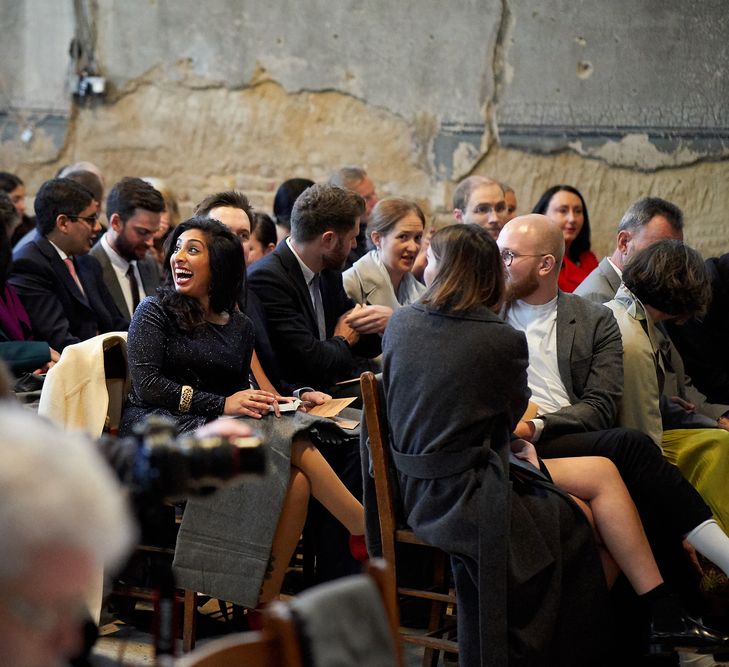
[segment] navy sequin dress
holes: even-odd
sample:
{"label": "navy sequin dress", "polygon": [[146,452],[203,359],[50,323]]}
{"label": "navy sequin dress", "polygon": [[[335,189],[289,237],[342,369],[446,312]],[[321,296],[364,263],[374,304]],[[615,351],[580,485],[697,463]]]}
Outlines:
{"label": "navy sequin dress", "polygon": [[[266,449],[266,474],[262,476],[244,476],[207,498],[190,498],[186,506],[175,549],[174,570],[179,586],[250,607],[255,606],[268,564],[272,541],[289,481],[291,442],[297,435],[327,421],[297,411],[275,418],[272,414],[259,420],[244,418],[262,440]],[[121,420],[120,434],[129,434],[134,424],[153,413],[169,416],[178,423],[180,431],[190,431],[222,415],[226,396],[249,387],[249,369],[254,343],[253,325],[247,316],[235,311],[225,325],[205,323],[186,333],[179,331],[157,297],[148,297],[140,303],[131,322],[128,338],[128,359],[133,386]],[[192,406],[187,414],[178,411],[182,385],[194,387]]]}
{"label": "navy sequin dress", "polygon": [[[128,337],[128,359],[132,385],[120,425],[120,435],[129,435],[134,424],[152,413],[168,416],[177,422],[180,431],[193,430],[223,414],[225,398],[241,390],[249,388],[249,370],[254,342],[253,325],[246,316],[238,312],[232,313],[227,324],[219,325],[206,322],[189,332],[179,331],[156,297],[148,297],[140,303],[131,322]],[[188,413],[181,413],[178,408],[183,384],[194,388],[192,405]]]}

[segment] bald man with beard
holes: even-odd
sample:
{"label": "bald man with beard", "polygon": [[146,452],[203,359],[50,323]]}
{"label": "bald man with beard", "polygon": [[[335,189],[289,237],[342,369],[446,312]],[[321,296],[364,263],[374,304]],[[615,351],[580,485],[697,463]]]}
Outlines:
{"label": "bald man with beard", "polygon": [[520,421],[514,434],[533,443],[541,457],[604,456],[615,463],[638,509],[658,563],[667,580],[674,578],[673,572],[683,570],[687,562],[679,547],[683,539],[727,572],[729,568],[729,539],[713,520],[711,511],[698,493],[665,458],[647,435],[633,429],[614,428],[623,384],[622,343],[619,328],[609,308],[558,290],[557,282],[564,249],[563,237],[559,227],[545,216],[533,214],[515,218],[504,226],[497,241],[506,269],[509,298],[501,316],[513,327],[525,333],[529,349],[528,383],[538,410],[536,417]]}

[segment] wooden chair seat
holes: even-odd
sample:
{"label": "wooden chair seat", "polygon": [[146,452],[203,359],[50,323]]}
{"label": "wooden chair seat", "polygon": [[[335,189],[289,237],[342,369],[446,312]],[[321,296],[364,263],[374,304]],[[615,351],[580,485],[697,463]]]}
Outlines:
{"label": "wooden chair seat", "polygon": [[[238,667],[324,667],[315,658],[311,648],[312,637],[306,636],[303,628],[305,619],[297,618],[296,601],[288,602],[277,601],[271,604],[263,611],[263,631],[241,633],[212,641],[180,659],[176,663],[177,667]],[[393,591],[388,588],[391,584],[389,566],[382,560],[373,559],[367,566],[367,573],[375,583],[382,604],[380,608],[371,608],[371,597],[357,598],[360,604],[365,604],[373,618],[385,617],[387,626],[387,644],[383,647],[390,657],[387,664],[391,667],[403,667],[402,656],[397,639],[398,620]],[[326,613],[333,604],[336,609],[334,598],[346,589],[345,579],[320,587],[316,600],[317,608]],[[336,641],[341,641],[343,646],[348,646],[348,636],[337,637]],[[344,604],[351,605],[352,598],[348,597]],[[363,618],[361,623],[367,623],[369,619]],[[303,600],[307,592],[299,599]],[[328,634],[326,639],[332,641]],[[362,575],[354,575],[361,579]]]}

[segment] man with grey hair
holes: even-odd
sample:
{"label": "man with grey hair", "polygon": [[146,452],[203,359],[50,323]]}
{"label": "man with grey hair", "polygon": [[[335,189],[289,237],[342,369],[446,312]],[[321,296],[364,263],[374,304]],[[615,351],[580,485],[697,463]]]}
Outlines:
{"label": "man with grey hair", "polygon": [[479,175],[474,175],[462,180],[455,189],[453,197],[453,213],[456,220],[461,223],[475,224],[483,228],[496,240],[499,235],[501,229],[507,221],[507,207],[504,190],[501,184],[490,178]]}
{"label": "man with grey hair", "polygon": [[675,204],[656,197],[644,197],[633,203],[627,210],[619,223],[615,249],[612,255],[601,260],[598,267],[577,287],[574,293],[597,303],[603,303],[612,300],[621,282],[622,271],[629,258],[640,250],[659,240],[670,239],[683,240],[683,213]]}
{"label": "man with grey hair", "polygon": [[[615,250],[611,256],[603,258],[596,269],[578,286],[574,293],[596,303],[605,303],[612,300],[621,284],[623,270],[628,261],[639,251],[661,240],[683,240],[683,214],[680,208],[671,202],[655,197],[645,197],[634,202],[624,214],[619,224]],[[686,374],[681,356],[671,341],[663,324],[659,323],[656,327],[657,341],[660,346],[665,377],[661,407],[667,429],[718,426],[729,431],[729,405],[707,402],[706,396],[697,389]]]}
{"label": "man with grey hair", "polygon": [[86,600],[99,573],[119,565],[133,539],[133,524],[117,481],[90,441],[64,433],[19,407],[0,404],[0,421],[3,425],[0,441],[0,529],[0,661],[3,667],[45,667],[58,664],[77,655],[83,647],[83,625],[88,616]]}
{"label": "man with grey hair", "polygon": [[360,228],[357,238],[357,246],[349,254],[344,269],[348,268],[367,252],[367,226],[372,210],[379,200],[377,196],[373,182],[363,168],[356,166],[345,166],[334,172],[329,179],[329,184],[347,189],[355,192],[362,197],[365,203],[365,210],[360,222]]}

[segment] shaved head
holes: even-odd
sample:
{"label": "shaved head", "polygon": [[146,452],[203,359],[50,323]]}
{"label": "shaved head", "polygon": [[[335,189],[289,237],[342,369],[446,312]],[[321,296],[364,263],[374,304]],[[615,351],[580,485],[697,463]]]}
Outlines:
{"label": "shaved head", "polygon": [[508,238],[518,243],[519,252],[528,253],[545,253],[552,254],[555,258],[557,266],[561,266],[564,253],[564,240],[561,227],[546,216],[538,214],[529,214],[514,218],[503,227],[501,233],[508,233]]}
{"label": "shaved head", "polygon": [[505,262],[509,295],[509,300],[521,299],[533,304],[541,304],[546,303],[557,295],[557,282],[564,252],[564,238],[560,225],[543,215],[537,214],[530,214],[513,218],[502,229],[497,242]]}

